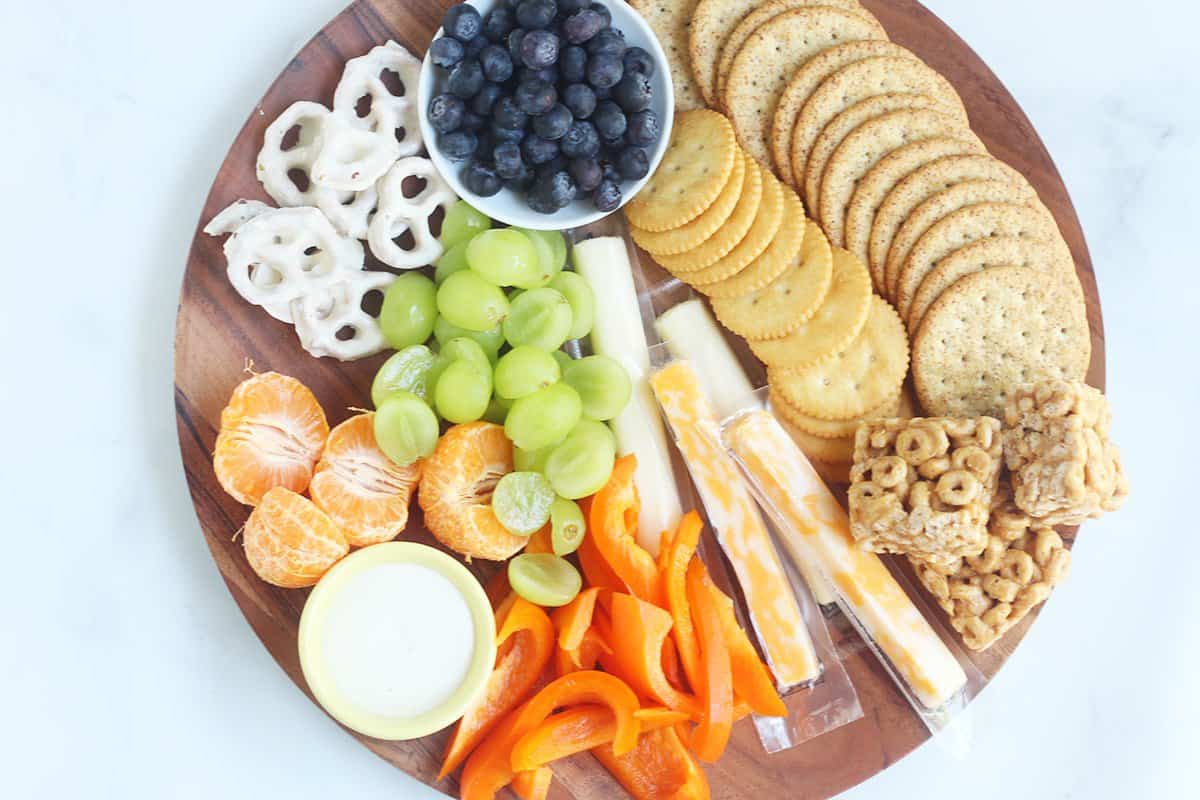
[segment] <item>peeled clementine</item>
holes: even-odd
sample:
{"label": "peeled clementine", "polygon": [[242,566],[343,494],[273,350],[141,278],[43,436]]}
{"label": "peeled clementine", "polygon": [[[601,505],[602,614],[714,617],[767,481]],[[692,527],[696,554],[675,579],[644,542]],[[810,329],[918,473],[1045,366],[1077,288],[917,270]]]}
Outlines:
{"label": "peeled clementine", "polygon": [[343,532],[352,548],[389,541],[403,531],[408,519],[410,500],[421,474],[421,461],[402,467],[386,456],[376,443],[373,430],[372,413],[364,413],[351,418],[332,428],[308,490],[312,500]]}
{"label": "peeled clementine", "polygon": [[348,553],[349,546],[343,533],[330,518],[308,499],[283,487],[274,487],[267,492],[248,518],[243,531],[243,546],[250,565],[264,581],[285,588],[298,588],[314,585],[334,564]]}
{"label": "peeled clementine", "polygon": [[255,506],[271,488],[281,486],[302,493],[307,487],[329,431],[324,412],[310,390],[294,378],[273,372],[267,372],[250,377],[237,386],[221,415],[221,426],[214,453],[214,470],[224,490],[241,503]]}
{"label": "peeled clementine", "polygon": [[457,425],[449,429],[440,439],[433,454],[425,460],[419,491],[419,502],[424,514],[427,527],[441,543],[465,556],[497,561],[506,560],[524,547],[529,539],[511,533],[497,520],[491,505],[492,492],[500,478],[513,470],[512,447],[501,426],[481,421]]}

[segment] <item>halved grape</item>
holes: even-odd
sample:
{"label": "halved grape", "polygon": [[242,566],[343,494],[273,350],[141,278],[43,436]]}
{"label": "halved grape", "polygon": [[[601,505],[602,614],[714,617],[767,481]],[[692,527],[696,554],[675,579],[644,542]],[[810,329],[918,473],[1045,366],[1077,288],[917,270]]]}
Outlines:
{"label": "halved grape", "polygon": [[502,525],[512,533],[526,536],[531,535],[549,522],[551,506],[555,498],[555,494],[546,478],[537,472],[515,471],[506,474],[496,483],[491,500],[493,512]]}
{"label": "halved grape", "polygon": [[595,310],[594,292],[587,280],[575,272],[564,271],[557,274],[548,285],[565,296],[571,308],[573,321],[568,335],[568,339],[579,339],[589,334],[593,326]]}
{"label": "halved grape", "polygon": [[439,351],[439,355],[453,361],[463,360],[471,362],[490,375],[492,370],[491,362],[484,348],[473,338],[465,336],[452,339],[445,343]]}
{"label": "halved grape", "polygon": [[577,360],[563,371],[563,380],[574,388],[579,393],[583,406],[583,415],[591,419],[606,420],[616,417],[626,405],[631,395],[631,383],[625,369],[614,359],[599,354]]}
{"label": "halved grape", "polygon": [[375,375],[371,389],[372,404],[377,408],[395,391],[406,391],[426,400],[427,377],[436,357],[426,346],[418,344],[407,347],[395,353],[384,362]]}
{"label": "halved grape", "polygon": [[[577,499],[591,495],[603,488],[611,475],[615,459],[615,439],[607,427],[589,420],[584,420],[566,438],[562,443],[554,447],[544,464],[543,471],[557,494],[570,499]],[[605,429],[601,430],[595,424]]]}
{"label": "halved grape", "polygon": [[495,361],[499,350],[504,344],[503,332],[501,326],[497,325],[487,331],[475,331],[460,327],[450,322],[443,316],[439,316],[434,327],[434,338],[441,347],[454,338],[465,337],[472,339],[480,345],[491,361]]}
{"label": "halved grape", "polygon": [[559,231],[549,231],[533,230],[522,228],[513,228],[525,234],[531,241],[537,251],[539,267],[536,279],[528,285],[515,284],[524,288],[536,288],[548,285],[553,277],[563,270],[565,264],[567,252],[565,239]]}
{"label": "halved grape", "polygon": [[437,411],[442,418],[454,423],[464,423],[480,419],[487,409],[491,396],[491,386],[490,371],[469,360],[461,359],[449,364],[437,381],[434,398]]}
{"label": "halved grape", "polygon": [[468,268],[466,257],[467,242],[463,241],[447,249],[435,263],[434,283],[440,286],[449,275]]}
{"label": "halved grape", "polygon": [[540,274],[539,262],[537,251],[531,239],[519,230],[512,228],[486,230],[472,239],[467,248],[467,262],[471,269],[488,281],[498,286],[520,286],[533,284]]}
{"label": "halved grape", "polygon": [[568,337],[572,323],[571,307],[563,295],[551,288],[540,288],[526,291],[512,301],[510,312],[502,325],[506,340],[514,346],[527,345],[549,352],[558,349]]}
{"label": "halved grape", "polygon": [[582,578],[577,569],[566,560],[551,553],[525,554],[517,556],[510,560],[507,571],[510,585],[519,596],[534,604],[545,607],[559,607],[567,604],[577,596],[582,587]]}
{"label": "halved grape", "polygon": [[552,548],[554,555],[564,557],[576,551],[582,542],[587,530],[585,518],[578,504],[572,500],[557,496],[551,506],[550,513],[552,529],[551,534]]}
{"label": "halved grape", "polygon": [[576,426],[582,416],[582,405],[578,395],[569,385],[559,382],[516,400],[510,410],[505,423],[506,436],[517,446],[527,450],[535,450],[557,444]]}
{"label": "halved grape", "polygon": [[373,418],[373,429],[376,441],[382,451],[391,459],[402,466],[432,454],[440,434],[437,418],[429,406],[413,393],[398,391],[389,396],[378,408]]}
{"label": "halved grape", "polygon": [[378,321],[383,336],[391,347],[398,350],[416,344],[424,343],[432,333],[437,316],[436,289],[432,281],[420,273],[410,272],[396,278],[385,291]]}
{"label": "halved grape", "polygon": [[492,222],[486,215],[472,207],[465,201],[459,200],[446,213],[441,226],[440,240],[444,247],[449,248],[469,240],[477,234],[490,228]]}
{"label": "halved grape", "polygon": [[541,350],[527,346],[519,346],[514,348],[498,360],[495,369],[494,380],[496,393],[505,398],[514,400],[557,382],[561,376],[560,366],[551,355]]}
{"label": "halved grape", "polygon": [[553,446],[543,448],[536,450],[528,450],[513,446],[513,460],[515,469],[522,471],[542,472],[546,460],[553,450]]}
{"label": "halved grape", "polygon": [[436,291],[437,310],[452,324],[474,331],[488,331],[505,320],[509,312],[508,300],[500,288],[481,277],[472,270],[463,270],[450,275]]}

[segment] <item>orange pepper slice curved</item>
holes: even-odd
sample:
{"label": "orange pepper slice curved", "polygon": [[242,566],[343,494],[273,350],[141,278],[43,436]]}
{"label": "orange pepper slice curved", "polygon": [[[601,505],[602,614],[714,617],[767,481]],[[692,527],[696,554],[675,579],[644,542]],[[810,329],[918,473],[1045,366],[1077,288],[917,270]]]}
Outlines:
{"label": "orange pepper slice curved", "polygon": [[592,587],[583,590],[570,602],[552,612],[551,617],[558,632],[558,646],[564,650],[575,650],[580,646],[586,632],[591,626],[597,598],[601,588]]}
{"label": "orange pepper slice curved", "polygon": [[[550,716],[536,728],[523,736],[514,747],[512,757],[513,768],[519,771],[537,769],[553,761],[571,756],[611,742],[616,732],[616,720],[611,710],[601,705],[585,705],[568,709]],[[635,715],[639,722],[639,735],[686,720],[687,714],[662,707],[651,707],[638,710]]]}
{"label": "orange pepper slice curved", "polygon": [[560,676],[574,671],[595,669],[601,654],[612,652],[597,627],[593,626],[586,631],[580,644],[577,648],[571,650],[557,649],[555,654],[556,674]]}
{"label": "orange pepper slice curved", "polygon": [[553,777],[553,772],[548,768],[544,767],[535,770],[519,772],[515,775],[512,784],[512,790],[522,800],[546,800]]}
{"label": "orange pepper slice curved", "polygon": [[685,579],[689,564],[693,561],[703,524],[699,515],[693,510],[683,517],[672,540],[662,579],[666,603],[674,624],[672,634],[683,670],[690,685],[694,688],[698,687],[701,673],[700,650],[695,631],[686,590]]}
{"label": "orange pepper slice curved", "polygon": [[637,543],[638,515],[640,503],[634,479],[637,463],[635,455],[631,454],[617,460],[607,484],[593,496],[589,514],[589,535],[601,557],[630,592],[641,599],[661,605],[661,583],[655,558]]}
{"label": "orange pepper slice curved", "polygon": [[693,732],[690,743],[697,756],[703,760],[713,762],[718,761],[724,751],[731,733],[733,721],[733,684],[729,651],[712,592],[715,588],[712,584],[703,563],[696,558],[688,567],[686,575],[686,590],[700,647],[702,671],[696,689],[701,701],[700,721]]}
{"label": "orange pepper slice curved", "polygon": [[695,715],[700,711],[695,698],[675,688],[666,677],[662,663],[664,642],[670,633],[672,626],[671,614],[657,606],[628,594],[614,592],[611,596],[611,623],[614,634],[606,639],[613,652],[601,655],[600,663],[608,671],[625,679],[636,691],[672,709]]}
{"label": "orange pepper slice curved", "polygon": [[710,800],[710,789],[704,773],[684,745],[674,727],[665,727],[639,735],[637,746],[632,752],[617,757],[610,746],[603,745],[591,751],[635,800]]}
{"label": "orange pepper slice curved", "polygon": [[710,580],[706,583],[713,598],[717,614],[729,652],[735,697],[739,702],[747,705],[756,713],[768,716],[787,716],[788,711],[776,687],[770,671],[760,658],[757,651],[745,631],[737,621],[733,601]]}

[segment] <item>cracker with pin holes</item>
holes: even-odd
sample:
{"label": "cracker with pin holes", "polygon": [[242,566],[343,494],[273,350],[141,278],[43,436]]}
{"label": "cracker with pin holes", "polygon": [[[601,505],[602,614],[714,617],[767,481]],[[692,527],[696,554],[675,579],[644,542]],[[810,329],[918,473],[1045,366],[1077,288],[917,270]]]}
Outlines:
{"label": "cracker with pin holes", "polygon": [[806,230],[806,222],[799,199],[789,191],[783,188],[784,208],[780,228],[765,250],[744,269],[732,276],[712,284],[695,283],[695,288],[710,297],[727,297],[752,292],[774,281],[799,259],[802,251]]}
{"label": "cracker with pin holes", "polygon": [[672,81],[676,112],[705,108],[704,99],[698,86],[693,79],[688,48],[689,30],[697,4],[697,0],[630,0],[630,5],[642,16],[661,44],[667,57],[667,65]]}
{"label": "cracker with pin holes", "polygon": [[652,255],[669,255],[682,253],[694,248],[710,237],[726,223],[741,196],[746,177],[748,157],[739,152],[735,161],[734,169],[716,201],[695,219],[679,227],[659,232],[645,231],[631,225],[631,234],[637,244]]}
{"label": "cracker with pin holes", "polygon": [[859,426],[863,423],[871,420],[901,417],[902,390],[878,406],[862,414],[843,420],[825,420],[810,416],[798,410],[776,391],[771,391],[770,398],[772,408],[796,427],[808,435],[820,438],[831,439],[853,438]]}

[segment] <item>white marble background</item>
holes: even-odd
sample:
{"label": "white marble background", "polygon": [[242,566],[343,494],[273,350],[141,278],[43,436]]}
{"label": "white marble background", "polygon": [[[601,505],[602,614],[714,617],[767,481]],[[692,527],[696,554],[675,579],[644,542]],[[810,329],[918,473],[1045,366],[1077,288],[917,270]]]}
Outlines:
{"label": "white marble background", "polygon": [[[293,51],[339,9],[343,0],[242,0],[16,3],[0,2],[0,228],[1,364],[0,552],[4,555],[0,592],[0,795],[15,798],[223,798],[436,797],[353,742],[294,689],[245,625],[208,556],[188,499],[175,441],[171,387],[173,321],[184,259],[201,205],[223,155],[253,104]],[[845,796],[855,798],[1179,798],[1200,796],[1195,760],[1200,750],[1200,609],[1195,441],[1198,404],[1200,118],[1195,5],[1183,0],[1137,3],[1120,0],[931,0],[929,4],[979,52],[1024,105],[1061,168],[1089,237],[1105,309],[1110,397],[1135,494],[1124,511],[1085,528],[1071,581],[1059,591],[1010,663],[973,707],[974,751],[963,761],[929,745]]]}

